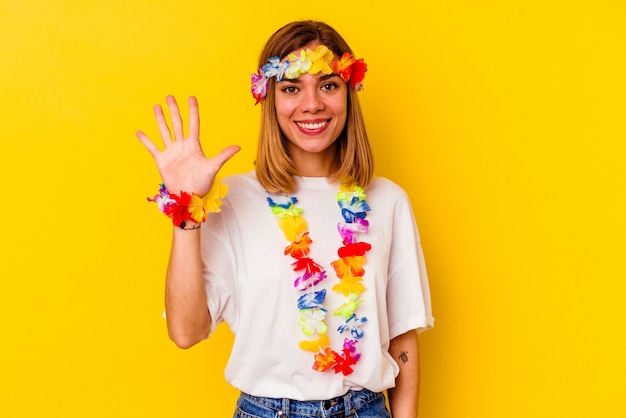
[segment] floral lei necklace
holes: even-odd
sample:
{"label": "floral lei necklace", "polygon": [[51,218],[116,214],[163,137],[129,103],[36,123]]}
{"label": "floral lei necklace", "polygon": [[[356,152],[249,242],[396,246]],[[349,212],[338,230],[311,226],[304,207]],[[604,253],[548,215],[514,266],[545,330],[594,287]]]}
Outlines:
{"label": "floral lei necklace", "polygon": [[327,311],[324,303],[327,289],[315,290],[318,284],[327,278],[326,270],[308,255],[312,241],[309,235],[307,222],[302,215],[302,209],[295,207],[297,197],[277,196],[267,198],[270,208],[278,220],[279,226],[290,243],[285,249],[284,254],[289,255],[296,261],[292,263],[293,269],[298,275],[293,285],[300,294],[297,300],[299,315],[298,323],[306,339],[298,343],[301,350],[315,352],[313,368],[318,373],[333,369],[337,373],[348,375],[353,372],[352,366],[358,362],[361,356],[357,348],[358,341],[365,335],[361,327],[367,321],[367,317],[360,317],[355,313],[359,304],[364,301],[358,297],[365,289],[362,283],[364,272],[363,266],[366,261],[365,253],[371,249],[371,244],[358,241],[358,233],[367,234],[370,225],[366,218],[366,212],[371,210],[366,201],[366,195],[360,186],[342,186],[336,196],[343,220],[336,226],[344,244],[338,250],[339,258],[331,263],[339,280],[330,290],[344,295],[346,301],[333,312],[334,316],[344,317],[345,321],[336,329],[339,334],[349,333],[351,337],[345,339],[341,350],[335,351],[330,345],[327,326],[324,321]]}

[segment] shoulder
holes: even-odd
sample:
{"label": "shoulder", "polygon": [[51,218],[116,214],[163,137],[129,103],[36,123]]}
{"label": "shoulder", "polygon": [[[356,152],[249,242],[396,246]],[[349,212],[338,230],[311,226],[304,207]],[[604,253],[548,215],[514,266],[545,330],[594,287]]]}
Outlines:
{"label": "shoulder", "polygon": [[224,229],[236,226],[237,222],[232,222],[232,218],[245,217],[253,217],[262,208],[266,205],[266,193],[257,181],[254,171],[248,173],[236,174],[223,177],[221,180],[227,187],[227,192],[225,196],[222,200],[222,205],[219,212],[207,218],[217,231],[216,225],[221,223]]}
{"label": "shoulder", "polygon": [[223,181],[229,188],[227,197],[230,197],[246,195],[251,196],[257,194],[261,195],[266,193],[258,181],[255,172],[253,171],[247,173],[230,175],[224,178]]}
{"label": "shoulder", "polygon": [[371,197],[380,197],[384,198],[388,200],[399,200],[404,201],[408,200],[408,196],[404,189],[400,186],[392,181],[384,177],[375,177],[366,191],[367,195]]}
{"label": "shoulder", "polygon": [[413,218],[413,211],[411,201],[407,193],[401,186],[386,178],[382,177],[375,177],[368,188],[366,190],[367,200],[371,207],[377,208],[383,216],[390,216],[395,219],[402,219],[407,220]]}
{"label": "shoulder", "polygon": [[260,185],[256,178],[255,171],[249,171],[251,172],[230,175],[223,178],[223,182],[230,186],[237,187],[252,187],[256,186],[260,187]]}

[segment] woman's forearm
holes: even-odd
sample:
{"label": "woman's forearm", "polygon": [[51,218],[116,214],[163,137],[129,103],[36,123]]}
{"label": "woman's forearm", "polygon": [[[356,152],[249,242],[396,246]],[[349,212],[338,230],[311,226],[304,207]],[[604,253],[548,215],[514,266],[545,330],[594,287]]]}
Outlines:
{"label": "woman's forearm", "polygon": [[419,349],[417,332],[412,330],[391,340],[390,345],[389,352],[398,364],[400,368],[400,372],[396,378],[396,386],[388,390],[389,402],[393,418],[416,418],[418,411],[419,379]]}
{"label": "woman's forearm", "polygon": [[202,271],[202,265],[200,253],[200,229],[184,230],[174,227],[171,251],[167,272],[165,297],[167,325],[169,337],[181,348],[188,348],[205,339],[209,330],[211,318],[209,314]]}

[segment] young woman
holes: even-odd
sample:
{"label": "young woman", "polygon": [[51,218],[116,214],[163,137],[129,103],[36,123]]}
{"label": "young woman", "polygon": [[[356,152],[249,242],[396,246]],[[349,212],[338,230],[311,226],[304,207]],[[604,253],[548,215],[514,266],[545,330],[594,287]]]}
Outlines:
{"label": "young woman", "polygon": [[373,178],[373,160],[357,95],[367,68],[362,59],[356,59],[344,39],[332,28],[322,22],[304,21],[287,24],[271,36],[260,55],[259,72],[252,75],[252,94],[261,107],[262,120],[255,171],[226,178],[224,184],[215,178],[219,170],[240,148],[230,145],[213,158],[204,156],[199,141],[199,118],[196,98],[189,98],[189,132],[186,138],[177,103],[172,96],[166,99],[171,116],[171,131],[160,106],[155,106],[155,115],[165,147],[162,152],[142,131],[136,135],[155,159],[164,185],[153,201],[175,222],[166,286],[166,315],[170,338],[184,349],[206,339],[218,323],[226,320],[236,337],[226,371],[227,381],[242,391],[234,417],[389,417],[382,392],[387,389],[393,418],[416,417],[418,386],[418,332],[432,326],[429,290],[417,230],[408,198],[401,188],[384,178]]}

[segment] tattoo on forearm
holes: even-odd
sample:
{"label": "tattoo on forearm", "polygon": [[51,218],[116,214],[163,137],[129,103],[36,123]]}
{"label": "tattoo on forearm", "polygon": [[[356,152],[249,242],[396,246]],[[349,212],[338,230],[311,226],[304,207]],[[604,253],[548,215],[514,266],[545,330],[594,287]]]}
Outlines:
{"label": "tattoo on forearm", "polygon": [[406,351],[402,351],[400,355],[399,354],[399,358],[403,363],[407,363],[409,359]]}

